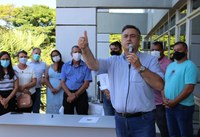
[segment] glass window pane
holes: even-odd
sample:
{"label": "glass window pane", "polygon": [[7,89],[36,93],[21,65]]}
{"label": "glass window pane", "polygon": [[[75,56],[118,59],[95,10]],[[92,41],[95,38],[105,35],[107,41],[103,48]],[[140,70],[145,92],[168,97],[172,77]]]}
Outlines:
{"label": "glass window pane", "polygon": [[165,33],[168,29],[168,23],[167,21],[164,25],[164,31]]}
{"label": "glass window pane", "polygon": [[191,24],[192,22],[192,35],[196,35],[200,36],[200,29],[199,25],[200,21],[200,15],[198,16],[193,19],[192,18]]}
{"label": "glass window pane", "polygon": [[174,26],[175,26],[175,15],[171,17],[170,24],[170,28]]}
{"label": "glass window pane", "polygon": [[160,30],[160,34],[164,33],[164,26],[161,26]]}
{"label": "glass window pane", "polygon": [[170,29],[170,59],[174,60],[173,59],[173,54],[174,52],[173,47],[175,43],[175,29],[174,27],[171,31]]}
{"label": "glass window pane", "polygon": [[186,42],[186,36],[185,38],[186,34],[186,24],[184,24],[180,26],[180,38],[179,36],[180,40],[181,41]]}
{"label": "glass window pane", "polygon": [[[191,35],[191,40],[190,44],[191,43],[189,48],[190,54],[190,58],[198,67],[200,70],[199,52],[200,54],[200,29],[199,25],[200,21],[200,15],[196,17],[191,20],[191,26],[192,30]],[[199,80],[200,82],[200,77]]]}
{"label": "glass window pane", "polygon": [[180,9],[179,14],[180,12],[179,19],[185,18],[184,17],[186,16],[187,12],[187,5],[184,6],[184,7]]}
{"label": "glass window pane", "polygon": [[200,8],[200,0],[193,0],[192,3],[193,3],[192,6],[192,11],[198,8],[199,6]]}

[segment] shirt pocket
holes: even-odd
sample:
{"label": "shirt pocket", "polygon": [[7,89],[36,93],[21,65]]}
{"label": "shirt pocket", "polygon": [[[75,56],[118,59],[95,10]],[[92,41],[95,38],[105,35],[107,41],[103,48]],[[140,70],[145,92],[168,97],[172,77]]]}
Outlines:
{"label": "shirt pocket", "polygon": [[142,83],[144,81],[141,75],[139,74],[141,73],[136,72],[132,72],[134,73],[131,73],[130,77],[130,81],[134,82],[135,83]]}

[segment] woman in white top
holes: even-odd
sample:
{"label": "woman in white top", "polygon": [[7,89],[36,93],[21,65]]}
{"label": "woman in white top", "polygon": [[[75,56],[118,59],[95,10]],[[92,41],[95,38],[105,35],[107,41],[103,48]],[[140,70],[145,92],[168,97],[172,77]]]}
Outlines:
{"label": "woman in white top", "polygon": [[[35,99],[34,94],[35,92],[36,78],[34,70],[33,71],[32,67],[26,65],[27,60],[28,56],[27,58],[27,52],[23,50],[19,51],[17,55],[18,57],[19,64],[15,66],[14,67],[14,68],[19,79],[19,87],[18,91],[16,95],[17,97],[21,94],[23,93],[27,93],[31,95],[31,96],[33,103]],[[17,111],[20,112],[30,112],[28,113],[32,112],[32,106],[28,108],[17,108]]]}

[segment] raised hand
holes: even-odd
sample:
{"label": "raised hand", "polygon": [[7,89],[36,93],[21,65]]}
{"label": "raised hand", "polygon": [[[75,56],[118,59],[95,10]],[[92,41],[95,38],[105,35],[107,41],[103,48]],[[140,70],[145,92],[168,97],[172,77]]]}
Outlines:
{"label": "raised hand", "polygon": [[78,43],[79,48],[82,49],[86,49],[84,48],[88,47],[88,42],[87,31],[84,31],[84,36],[79,38]]}

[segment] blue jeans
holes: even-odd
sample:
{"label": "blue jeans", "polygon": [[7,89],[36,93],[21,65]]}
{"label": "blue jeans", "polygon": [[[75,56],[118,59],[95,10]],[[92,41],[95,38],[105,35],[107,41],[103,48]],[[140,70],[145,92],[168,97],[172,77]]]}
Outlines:
{"label": "blue jeans", "polygon": [[36,88],[35,97],[35,101],[33,105],[33,113],[39,113],[40,107],[40,103],[41,89],[40,88]]}
{"label": "blue jeans", "polygon": [[172,108],[167,108],[166,111],[166,115],[168,127],[170,137],[193,137],[193,124],[192,122],[193,118],[194,106],[185,106],[183,105],[179,104]]}
{"label": "blue jeans", "polygon": [[155,111],[151,111],[151,112],[146,113],[141,116],[135,117],[127,118],[120,116],[117,114],[115,114],[116,131],[117,137],[156,137],[155,126]]}
{"label": "blue jeans", "polygon": [[107,115],[114,115],[115,114],[115,110],[112,105],[110,100],[107,100],[105,93],[103,96],[103,102],[104,114]]}

